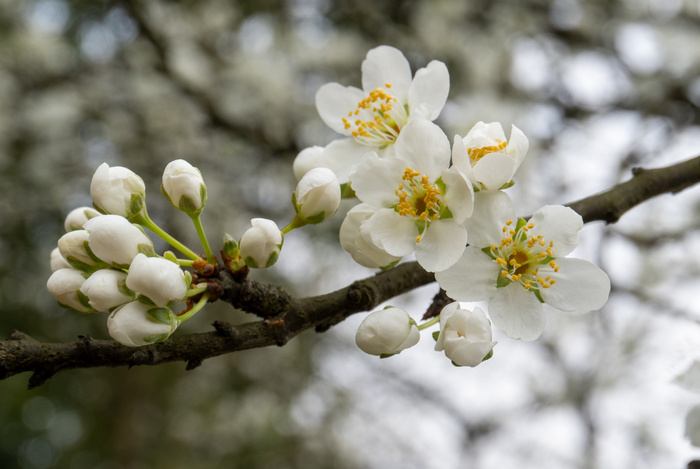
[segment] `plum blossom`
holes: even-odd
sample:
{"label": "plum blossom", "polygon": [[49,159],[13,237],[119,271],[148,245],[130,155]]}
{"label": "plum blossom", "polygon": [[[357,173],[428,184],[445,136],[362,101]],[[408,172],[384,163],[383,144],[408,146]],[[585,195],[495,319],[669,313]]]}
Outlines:
{"label": "plum blossom", "polygon": [[512,125],[510,139],[506,139],[502,126],[498,122],[490,123],[478,122],[468,133],[465,137],[455,136],[452,152],[453,164],[469,178],[475,188],[479,190],[498,190],[509,184],[515,172],[523,160],[527,152],[529,144],[527,138],[520,129]]}
{"label": "plum blossom", "polygon": [[185,160],[177,159],[169,163],[165,169],[162,178],[161,193],[177,208],[191,215],[198,215],[203,209],[207,200],[207,190],[200,171]]}
{"label": "plum blossom", "polygon": [[435,347],[436,351],[444,351],[446,356],[459,366],[469,366],[473,367],[479,364],[490,355],[496,343],[492,338],[491,325],[485,314],[479,307],[475,307],[473,311],[461,308],[458,302],[454,302],[445,306],[440,313],[440,330]]}
{"label": "plum blossom", "polygon": [[183,300],[187,292],[189,281],[188,277],[178,264],[165,258],[149,257],[139,252],[133,259],[125,280],[126,287],[131,290],[147,297],[157,306],[162,307],[170,306]]}
{"label": "plum blossom", "polygon": [[321,152],[301,153],[305,158],[312,155],[318,160],[316,165],[331,168],[341,183],[347,182],[351,171],[365,153],[373,150],[382,156],[393,155],[393,145],[406,124],[417,117],[433,121],[440,113],[445,103],[449,90],[449,74],[444,63],[433,60],[412,77],[409,63],[400,50],[387,46],[380,46],[369,51],[362,65],[362,89],[331,83],[321,86],[316,95],[316,106],[322,120],[332,129],[346,137],[330,142]]}
{"label": "plum blossom", "polygon": [[255,218],[251,220],[251,227],[242,235],[239,246],[241,259],[250,267],[257,268],[266,268],[275,264],[279,257],[283,242],[283,235],[274,221],[262,218]]}
{"label": "plum blossom", "polygon": [[96,209],[103,213],[108,214],[120,215],[127,218],[138,216],[144,208],[145,202],[145,185],[143,180],[136,174],[128,168],[117,166],[110,167],[106,162],[96,169],[90,184],[90,194]]}
{"label": "plum blossom", "polygon": [[406,311],[393,307],[386,308],[369,314],[361,323],[356,334],[356,343],[361,350],[370,355],[387,356],[393,355],[417,344],[420,338],[420,333],[415,322]]}
{"label": "plum blossom", "polygon": [[535,340],[545,328],[545,317],[542,302],[564,311],[586,312],[599,309],[607,302],[610,289],[609,277],[588,260],[565,258],[578,244],[578,231],[584,226],[581,217],[570,208],[556,205],[544,207],[536,211],[530,220],[516,219],[511,199],[502,191],[482,191],[475,194],[475,208],[473,216],[465,222],[470,235],[470,244],[456,263],[445,271],[436,273],[436,280],[452,299],[463,301],[477,301],[490,299],[489,312],[493,324],[514,339]]}
{"label": "plum blossom", "polygon": [[179,325],[179,321],[173,312],[167,308],[160,308],[134,301],[117,308],[109,317],[107,323],[109,333],[112,338],[121,344],[132,347],[138,347],[165,340],[174,332]]}
{"label": "plum blossom", "polygon": [[339,236],[341,245],[344,250],[349,253],[356,262],[361,265],[370,268],[386,268],[391,266],[401,260],[401,257],[393,256],[387,253],[373,244],[367,232],[363,232],[360,228],[363,222],[376,213],[376,209],[367,204],[361,203],[352,208],[347,214],[340,228]]}
{"label": "plum blossom", "polygon": [[467,242],[467,231],[463,223],[472,214],[474,193],[470,182],[456,167],[449,167],[450,159],[449,141],[440,128],[425,119],[416,119],[406,125],[396,143],[396,156],[380,158],[374,153],[367,154],[350,176],[352,187],[359,199],[375,209],[375,213],[360,224],[360,232],[377,247],[392,256],[403,257],[415,251],[417,260],[428,271],[438,271],[446,269],[456,261],[464,250]]}
{"label": "plum blossom", "polygon": [[298,214],[301,218],[309,223],[318,223],[324,221],[335,213],[339,206],[341,198],[341,188],[335,175],[329,168],[319,167],[310,170],[300,180],[293,194],[293,203]]}

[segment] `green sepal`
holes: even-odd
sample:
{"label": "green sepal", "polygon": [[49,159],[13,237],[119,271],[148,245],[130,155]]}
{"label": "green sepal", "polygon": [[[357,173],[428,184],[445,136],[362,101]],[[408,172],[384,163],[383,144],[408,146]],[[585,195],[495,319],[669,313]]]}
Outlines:
{"label": "green sepal", "polygon": [[80,304],[95,311],[89,303],[89,298],[82,291],[78,290],[76,292],[78,300],[79,300]]}
{"label": "green sepal", "polygon": [[245,264],[253,268],[258,268],[258,266],[254,259],[250,256],[249,256],[244,259]]}
{"label": "green sepal", "polygon": [[440,334],[440,331],[433,331],[432,334],[431,333],[433,339],[437,342]]}
{"label": "green sepal", "polygon": [[453,361],[451,361],[452,365],[456,367],[462,367],[462,365],[460,365]]}
{"label": "green sepal", "polygon": [[155,306],[155,304],[151,299],[144,295],[140,294],[139,295],[136,301],[137,301],[142,304],[149,306]]}
{"label": "green sepal", "polygon": [[491,349],[487,355],[482,359],[482,363],[483,362],[487,360],[488,360],[493,357],[493,349]]}
{"label": "green sepal", "polygon": [[499,189],[500,190],[506,189],[513,186],[515,183],[515,181],[513,180],[510,181],[502,185]]}
{"label": "green sepal", "polygon": [[196,206],[193,200],[184,194],[180,199],[178,206],[175,207],[182,211],[191,216],[195,216],[202,212],[202,208]]}
{"label": "green sepal", "polygon": [[150,343],[156,343],[165,341],[171,334],[172,333],[164,333],[160,334],[156,334],[149,336],[143,338],[144,341]]}
{"label": "green sepal", "polygon": [[481,249],[482,251],[483,252],[491,258],[491,259],[495,260],[498,258],[492,253],[490,245],[489,247],[485,247]]}
{"label": "green sepal", "polygon": [[291,196],[291,200],[297,214],[299,214],[299,207],[297,204],[296,196],[296,192],[292,192]]}
{"label": "green sepal", "polygon": [[511,284],[512,282],[511,280],[506,277],[501,276],[499,272],[499,274],[497,277],[497,288],[500,288],[505,287]]}
{"label": "green sepal", "polygon": [[143,254],[147,256],[148,257],[156,257],[156,254],[152,245],[150,244],[142,243],[138,245],[138,252]]}
{"label": "green sepal", "polygon": [[356,197],[355,191],[352,189],[351,184],[350,182],[347,182],[341,185],[341,198],[345,199],[349,198],[353,198]]}
{"label": "green sepal", "polygon": [[162,257],[170,261],[179,265],[177,257],[172,251],[165,251]]}
{"label": "green sepal", "polygon": [[72,267],[83,272],[90,272],[95,270],[95,266],[87,264],[83,262],[78,260],[71,256],[67,256],[69,257],[65,259]]}
{"label": "green sepal", "polygon": [[385,266],[380,267],[380,270],[385,271],[389,270],[396,266],[400,261],[402,259],[399,259]]}
{"label": "green sepal", "polygon": [[168,308],[152,308],[147,311],[149,318],[152,322],[154,322],[169,325],[173,325],[173,312]]}
{"label": "green sepal", "polygon": [[226,232],[223,237],[223,251],[226,256],[231,259],[234,259],[238,257],[240,253],[239,244],[235,238]]}
{"label": "green sepal", "polygon": [[383,354],[380,354],[379,357],[381,359],[389,358],[390,357],[399,354],[397,353],[387,353]]}
{"label": "green sepal", "polygon": [[280,253],[276,250],[271,253],[269,258],[265,266],[266,269],[276,263],[279,257]]}
{"label": "green sepal", "polygon": [[135,216],[140,214],[144,208],[145,202],[145,198],[144,194],[138,193],[132,193],[130,202],[129,211],[131,213],[131,217]]}
{"label": "green sepal", "polygon": [[312,216],[307,218],[303,218],[304,221],[308,224],[317,224],[323,222],[326,218],[326,213],[327,212],[323,211]]}

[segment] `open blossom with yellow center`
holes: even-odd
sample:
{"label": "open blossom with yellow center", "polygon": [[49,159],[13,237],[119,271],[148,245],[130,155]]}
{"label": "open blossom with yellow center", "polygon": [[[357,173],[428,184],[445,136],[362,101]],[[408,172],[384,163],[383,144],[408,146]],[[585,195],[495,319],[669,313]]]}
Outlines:
{"label": "open blossom with yellow center", "polygon": [[[426,270],[437,271],[445,269],[454,263],[465,249],[468,235],[463,222],[471,215],[473,208],[473,190],[468,180],[455,168],[450,166],[450,153],[449,142],[443,132],[432,122],[422,119],[415,119],[405,126],[396,142],[396,156],[380,158],[374,153],[367,154],[350,176],[352,187],[358,197],[365,205],[365,210],[375,210],[360,223],[359,230],[362,239],[367,240],[377,249],[395,257],[400,258],[415,252],[417,260]],[[357,245],[352,245],[353,257],[357,257]]]}
{"label": "open blossom with yellow center", "polygon": [[610,289],[610,280],[603,271],[588,261],[566,257],[578,244],[578,231],[584,226],[581,217],[570,208],[562,206],[546,206],[538,210],[530,220],[516,219],[511,199],[501,191],[484,191],[476,193],[474,215],[464,223],[469,231],[470,243],[459,260],[445,271],[436,273],[436,280],[451,298],[460,301],[474,301],[489,300],[489,314],[494,325],[514,339],[535,340],[546,326],[542,302],[564,311],[586,312],[599,309],[606,303]]}
{"label": "open blossom with yellow center", "polygon": [[316,106],[322,120],[331,128],[345,137],[332,142],[319,152],[303,152],[304,164],[297,167],[308,167],[311,163],[308,158],[313,156],[316,166],[327,167],[334,171],[340,183],[348,182],[350,173],[367,152],[374,151],[381,156],[389,156],[394,154],[393,146],[405,125],[416,118],[432,121],[439,115],[445,103],[449,90],[449,76],[445,63],[433,61],[412,76],[409,63],[399,50],[388,46],[380,46],[369,51],[362,65],[362,89],[331,83],[323,85],[316,94]]}
{"label": "open blossom with yellow center", "polygon": [[465,137],[455,136],[452,152],[453,163],[469,178],[475,188],[479,190],[497,190],[508,186],[511,182],[513,175],[522,162],[527,152],[529,144],[527,139],[523,132],[515,126],[512,126],[510,139],[506,139],[502,126],[498,122],[490,123],[478,122]]}

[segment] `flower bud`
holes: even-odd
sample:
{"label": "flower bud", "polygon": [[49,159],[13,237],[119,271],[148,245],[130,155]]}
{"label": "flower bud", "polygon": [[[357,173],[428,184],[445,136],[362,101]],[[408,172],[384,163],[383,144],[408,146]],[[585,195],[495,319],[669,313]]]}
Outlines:
{"label": "flower bud", "polygon": [[293,203],[298,214],[308,223],[314,224],[324,221],[336,212],[339,206],[341,198],[341,191],[339,183],[334,173],[329,168],[315,168],[308,171],[300,180],[293,194]]}
{"label": "flower bud", "polygon": [[473,367],[490,357],[493,348],[496,344],[492,339],[491,325],[485,314],[479,307],[475,307],[473,311],[461,309],[458,302],[454,302],[445,306],[440,314],[440,330],[435,349],[437,351],[444,351],[446,356],[459,366],[468,366]]}
{"label": "flower bud", "polygon": [[65,268],[71,268],[72,266],[62,256],[58,247],[57,247],[52,250],[50,257],[50,263],[51,273],[55,272],[60,269]]}
{"label": "flower bud", "polygon": [[95,207],[102,213],[118,215],[129,218],[142,212],[145,204],[145,185],[142,179],[132,171],[127,168],[118,166],[110,167],[106,162],[98,167],[93,176],[90,187],[90,193]]}
{"label": "flower bud", "polygon": [[47,288],[57,301],[61,305],[75,310],[82,313],[87,313],[95,311],[89,305],[87,297],[79,291],[85,280],[84,274],[78,270],[73,268],[64,268],[56,271],[50,276],[47,282]]}
{"label": "flower bud", "polygon": [[293,171],[295,176],[298,181],[301,180],[304,175],[312,169],[325,166],[323,165],[321,156],[323,153],[324,148],[320,146],[313,146],[304,149],[298,154],[293,163]]}
{"label": "flower bud", "polygon": [[134,258],[130,265],[126,281],[126,285],[129,289],[150,299],[156,306],[165,307],[182,301],[186,294],[189,286],[189,281],[184,271],[175,263],[163,258],[149,257],[139,253]]}
{"label": "flower bud", "polygon": [[85,230],[71,231],[63,235],[58,241],[58,248],[62,257],[73,267],[85,271],[89,270],[99,263],[90,252],[88,245],[89,243],[89,233]]}
{"label": "flower bud", "polygon": [[277,226],[274,221],[261,218],[253,218],[251,222],[252,227],[247,230],[241,238],[239,246],[240,252],[240,256],[247,265],[254,268],[265,268],[269,267],[275,263],[279,256],[283,242],[283,235]]}
{"label": "flower bud", "polygon": [[403,350],[417,344],[420,338],[420,333],[415,322],[406,311],[398,308],[388,307],[388,308],[371,313],[362,321],[356,334],[356,343],[361,350],[371,355],[388,356],[399,353]]}
{"label": "flower bud", "polygon": [[372,243],[369,233],[364,232],[360,229],[362,223],[376,213],[377,209],[367,204],[363,203],[352,208],[347,214],[345,219],[341,225],[339,234],[341,247],[350,254],[356,262],[363,266],[370,268],[374,268],[387,267],[401,260],[401,257],[394,256],[389,254]]}
{"label": "flower bud", "polygon": [[161,193],[177,208],[192,216],[199,214],[205,206],[207,199],[207,190],[202,177],[200,171],[185,160],[179,159],[171,162],[166,166],[162,178]]}
{"label": "flower bud", "polygon": [[179,321],[173,312],[167,308],[160,308],[134,301],[117,308],[109,317],[107,323],[109,333],[112,338],[121,344],[132,347],[142,346],[166,340],[175,330],[179,326]]}
{"label": "flower bud", "polygon": [[91,207],[78,207],[80,208],[73,209],[67,216],[65,220],[64,225],[66,232],[78,230],[82,230],[85,223],[90,219],[100,215],[100,213]]}
{"label": "flower bud", "polygon": [[105,262],[119,268],[127,268],[135,256],[140,252],[150,255],[154,253],[152,241],[138,226],[131,223],[124,217],[116,215],[105,215],[88,220],[84,228],[89,232],[89,246],[94,255]]}
{"label": "flower bud", "polygon": [[89,300],[89,304],[97,311],[107,313],[117,307],[134,300],[135,294],[126,287],[126,280],[127,274],[120,270],[108,269],[102,269],[95,272],[87,278],[80,288],[80,290]]}

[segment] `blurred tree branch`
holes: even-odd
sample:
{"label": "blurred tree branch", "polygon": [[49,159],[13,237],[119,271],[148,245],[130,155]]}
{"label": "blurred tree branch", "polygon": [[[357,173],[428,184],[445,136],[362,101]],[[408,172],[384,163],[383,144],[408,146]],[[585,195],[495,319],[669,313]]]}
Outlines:
{"label": "blurred tree branch", "polygon": [[[0,341],[0,380],[27,371],[34,372],[29,381],[29,389],[38,386],[58,372],[66,369],[111,366],[155,365],[175,361],[186,361],[188,370],[200,365],[204,359],[237,351],[274,345],[282,346],[302,331],[312,328],[321,333],[355,313],[367,311],[392,298],[434,281],[434,274],[426,272],[415,262],[407,262],[395,268],[355,282],[345,288],[320,296],[305,298],[294,298],[281,288],[248,280],[238,282],[227,272],[223,271],[217,280],[224,292],[221,299],[244,311],[256,314],[264,320],[235,326],[219,320],[213,324],[215,331],[185,335],[176,335],[161,343],[135,349],[121,345],[116,342],[82,337],[71,343],[46,343],[40,342],[21,332],[14,332],[9,340]],[[665,168],[652,169],[634,168],[632,179],[599,194],[568,204],[582,216],[585,222],[600,220],[613,224],[629,209],[657,195],[678,192],[700,182],[700,156]]]}

